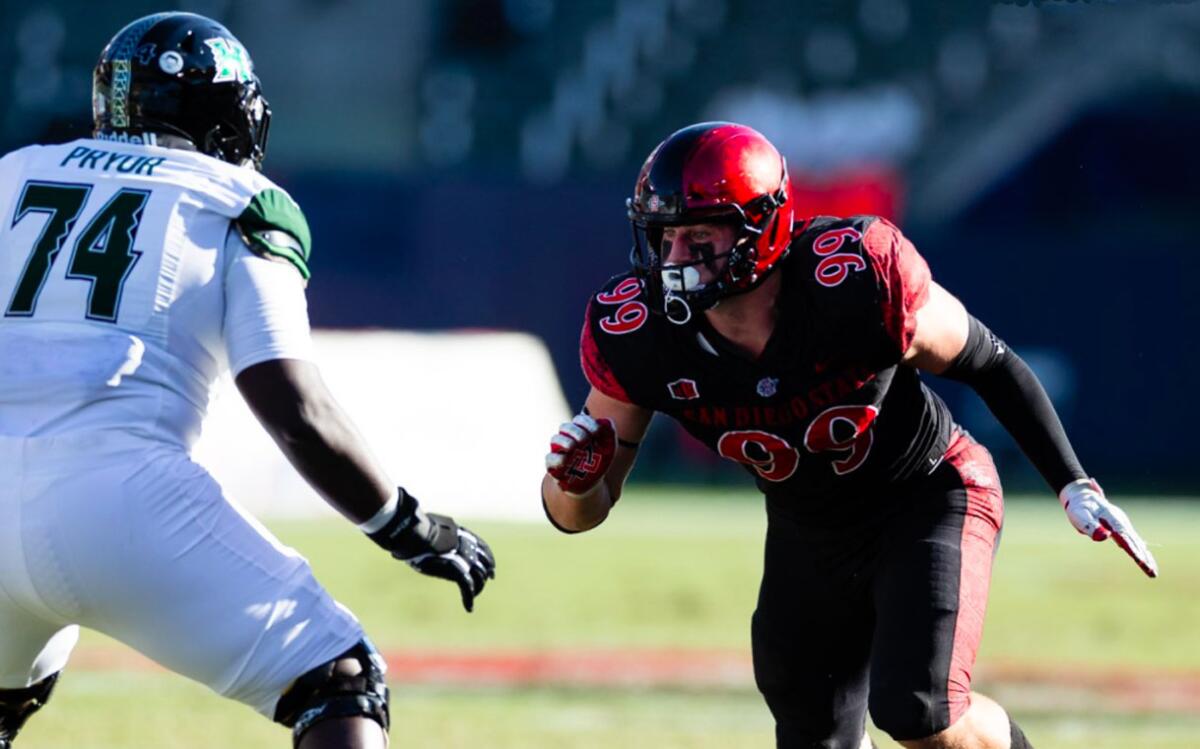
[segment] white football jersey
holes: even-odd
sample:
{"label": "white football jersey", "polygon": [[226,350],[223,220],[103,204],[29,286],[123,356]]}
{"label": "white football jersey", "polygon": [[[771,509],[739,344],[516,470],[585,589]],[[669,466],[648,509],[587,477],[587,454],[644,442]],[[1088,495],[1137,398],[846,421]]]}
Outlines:
{"label": "white football jersey", "polygon": [[115,429],[188,447],[195,443],[215,379],[229,365],[236,373],[253,364],[275,358],[311,358],[311,346],[303,287],[308,274],[309,233],[302,214],[290,197],[261,174],[196,152],[83,138],[67,144],[23,148],[0,158],[0,435],[37,436]]}

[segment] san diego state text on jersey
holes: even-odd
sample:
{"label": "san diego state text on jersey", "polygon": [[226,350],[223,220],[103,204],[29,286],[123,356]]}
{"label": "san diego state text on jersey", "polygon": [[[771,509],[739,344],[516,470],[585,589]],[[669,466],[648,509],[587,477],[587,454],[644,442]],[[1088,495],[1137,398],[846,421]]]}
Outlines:
{"label": "san diego state text on jersey", "polygon": [[581,342],[582,367],[592,386],[606,395],[667,414],[721,456],[745,465],[774,504],[797,515],[851,512],[859,501],[870,501],[869,485],[927,472],[946,448],[953,422],[945,405],[922,384],[913,368],[898,365],[915,332],[915,313],[927,300],[930,272],[924,260],[893,225],[875,216],[842,219],[820,217],[798,228],[783,266],[778,323],[762,355],[753,361],[726,343],[700,315],[683,327],[646,308],[636,278],[616,276],[591,300]]}

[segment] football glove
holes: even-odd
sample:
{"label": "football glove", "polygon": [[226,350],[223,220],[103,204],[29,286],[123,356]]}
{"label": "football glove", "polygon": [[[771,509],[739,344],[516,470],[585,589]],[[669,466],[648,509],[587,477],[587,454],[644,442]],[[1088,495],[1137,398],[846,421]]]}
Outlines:
{"label": "football glove", "polygon": [[487,580],[495,578],[495,561],[492,551],[485,541],[447,516],[424,513],[413,496],[400,487],[398,506],[392,518],[379,530],[367,536],[398,559],[422,574],[455,582],[459,587],[464,608],[471,613],[475,597],[482,593]]}
{"label": "football glove", "polygon": [[582,413],[575,416],[572,421],[561,425],[558,434],[551,439],[550,451],[545,458],[546,471],[555,478],[560,488],[569,495],[582,496],[589,494],[596,489],[611,465],[615,453],[616,443],[615,423],[610,419],[594,419],[590,415]]}
{"label": "football glove", "polygon": [[1157,577],[1158,570],[1156,561],[1143,540],[1137,533],[1125,512],[1107,500],[1101,488],[1094,479],[1079,479],[1065,486],[1058,495],[1072,525],[1081,533],[1096,541],[1103,541],[1111,537],[1117,545],[1127,553],[1149,577]]}

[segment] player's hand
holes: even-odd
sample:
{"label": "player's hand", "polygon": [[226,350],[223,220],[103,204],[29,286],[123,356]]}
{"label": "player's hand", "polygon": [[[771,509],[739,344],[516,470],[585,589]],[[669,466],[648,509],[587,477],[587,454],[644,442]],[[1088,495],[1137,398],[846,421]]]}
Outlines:
{"label": "player's hand", "polygon": [[426,518],[428,522],[428,550],[408,558],[399,557],[420,573],[454,582],[459,586],[464,607],[468,612],[472,611],[474,598],[481,593],[487,580],[495,577],[495,562],[491,549],[485,541],[447,516],[428,514]]}
{"label": "player's hand", "polygon": [[1094,479],[1079,479],[1063,488],[1059,497],[1071,523],[1081,533],[1096,541],[1103,541],[1111,537],[1138,565],[1150,577],[1157,577],[1158,570],[1156,561],[1143,540],[1137,533],[1126,513],[1108,500]]}
{"label": "player's hand", "polygon": [[546,471],[556,479],[560,488],[569,495],[582,496],[589,494],[597,488],[612,463],[616,446],[616,434],[614,421],[606,418],[598,420],[582,413],[575,416],[572,421],[561,425],[558,434],[551,439],[550,451],[545,458]]}
{"label": "player's hand", "polygon": [[404,561],[420,573],[454,582],[459,586],[465,611],[472,611],[475,597],[482,593],[487,580],[495,578],[495,558],[488,544],[473,532],[458,525],[451,517],[435,514],[427,514],[419,509],[416,499],[401,488],[399,505],[393,518],[382,529],[368,536],[392,554],[394,558]]}

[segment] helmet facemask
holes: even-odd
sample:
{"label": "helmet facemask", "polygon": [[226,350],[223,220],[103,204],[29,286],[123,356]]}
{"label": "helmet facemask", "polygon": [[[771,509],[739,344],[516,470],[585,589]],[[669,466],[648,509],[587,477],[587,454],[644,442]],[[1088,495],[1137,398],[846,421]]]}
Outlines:
{"label": "helmet facemask", "polygon": [[240,94],[238,106],[231,111],[232,117],[217,124],[203,138],[203,143],[197,144],[201,151],[231,163],[260,170],[265,154],[271,114],[269,106],[256,79],[252,83],[243,84]]}
{"label": "helmet facemask", "polygon": [[[761,273],[757,270],[758,248],[787,195],[786,182],[777,195],[763,195],[747,206],[725,205],[718,211],[694,211],[666,218],[637,211],[632,202],[627,200],[634,241],[631,256],[631,263],[648,299],[650,311],[666,315],[671,322],[682,325],[690,322],[693,313],[715,308],[725,298],[752,290],[764,280],[774,266]],[[685,226],[702,223],[732,224],[735,228],[733,244],[729,250],[719,253],[698,251],[700,257],[684,263],[666,263],[663,253],[663,234],[667,226]],[[711,271],[724,261],[724,265],[710,282],[701,283],[701,268],[706,267]]]}

